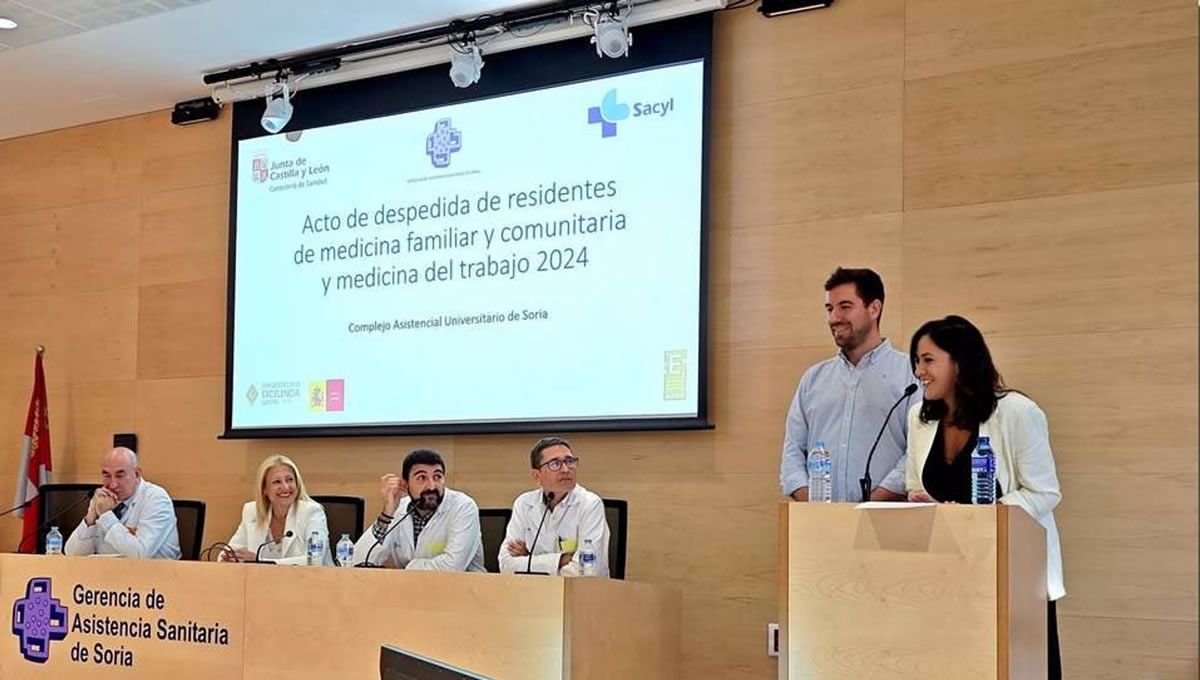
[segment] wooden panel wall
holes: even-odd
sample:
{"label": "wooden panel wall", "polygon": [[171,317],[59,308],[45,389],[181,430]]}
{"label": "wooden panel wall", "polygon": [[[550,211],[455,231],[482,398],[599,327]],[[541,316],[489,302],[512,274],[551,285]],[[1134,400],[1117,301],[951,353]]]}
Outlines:
{"label": "wooden panel wall", "polygon": [[[884,329],[903,348],[912,329],[936,314],[963,313],[983,327],[1006,379],[1038,400],[1048,412],[1065,497],[1059,510],[1069,595],[1060,608],[1067,677],[1180,679],[1197,677],[1197,7],[1191,0],[988,0],[842,0],[831,9],[767,21],[751,10],[726,11],[717,18],[711,238],[711,432],[576,436],[586,485],[631,502],[629,576],[683,589],[683,669],[687,678],[771,679],[776,663],[764,655],[765,626],[776,614],[778,461],[784,413],[798,377],[808,365],[833,353],[821,308],[823,279],[836,264],[863,264],[881,271],[889,290]],[[433,446],[448,456],[451,483],[489,506],[507,505],[528,483],[523,460],[532,437],[516,436],[221,443],[225,249],[228,191],[228,121],[175,129],[162,112],[0,142],[0,444],[0,497],[8,497],[29,390],[33,346],[45,343],[58,480],[91,479],[113,431],[139,432],[147,474],[177,495],[209,501],[207,542],[231,534],[258,460],[278,450],[294,456],[315,491],[364,494],[376,508],[376,479],[415,446]],[[15,546],[19,523],[0,519],[0,539]]]}

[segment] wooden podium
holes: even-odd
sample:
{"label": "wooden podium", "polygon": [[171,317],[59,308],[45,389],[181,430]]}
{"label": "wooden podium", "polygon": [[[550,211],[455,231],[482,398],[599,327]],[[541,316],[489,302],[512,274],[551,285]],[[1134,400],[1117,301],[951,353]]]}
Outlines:
{"label": "wooden podium", "polygon": [[1019,507],[1002,506],[782,503],[780,507],[780,680],[865,680],[877,678],[925,680],[1045,680],[1047,635],[1046,539],[1043,528]]}
{"label": "wooden podium", "polygon": [[0,555],[0,592],[3,606],[12,611],[12,633],[0,638],[0,678],[6,680],[108,677],[182,680],[218,678],[277,679],[379,678],[380,649],[384,644],[499,680],[661,679],[678,677],[680,612],[679,592],[646,584],[605,579],[566,579],[558,577],[135,560],[109,558]]}

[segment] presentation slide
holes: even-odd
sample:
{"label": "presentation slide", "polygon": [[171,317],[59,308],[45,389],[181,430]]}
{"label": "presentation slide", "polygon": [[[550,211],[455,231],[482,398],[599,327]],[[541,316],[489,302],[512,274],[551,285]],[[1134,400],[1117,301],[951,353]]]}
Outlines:
{"label": "presentation slide", "polygon": [[694,61],[520,93],[237,142],[230,430],[697,418],[700,401],[704,64]]}

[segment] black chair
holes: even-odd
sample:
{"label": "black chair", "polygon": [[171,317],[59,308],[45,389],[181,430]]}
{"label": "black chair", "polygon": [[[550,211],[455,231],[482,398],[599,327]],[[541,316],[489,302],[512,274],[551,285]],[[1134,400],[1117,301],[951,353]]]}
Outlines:
{"label": "black chair", "polygon": [[36,538],[36,552],[44,555],[46,535],[52,526],[58,526],[63,537],[65,546],[66,540],[83,519],[87,512],[90,494],[101,485],[93,483],[68,483],[64,484],[44,484],[39,487],[39,502],[38,520],[40,529]]}
{"label": "black chair", "polygon": [[608,559],[611,578],[624,580],[625,576],[627,545],[628,504],[626,500],[610,499],[603,499],[606,519],[610,532],[610,538],[608,548]]}
{"label": "black chair", "polygon": [[498,555],[506,534],[508,524],[511,519],[512,512],[510,508],[492,508],[488,509],[480,509],[479,513],[486,571],[493,573],[499,573]]}
{"label": "black chair", "polygon": [[198,561],[202,547],[206,513],[206,506],[203,501],[195,500],[173,499],[174,508],[181,551],[181,560]]}
{"label": "black chair", "polygon": [[332,552],[342,534],[348,534],[352,540],[357,541],[362,533],[365,514],[365,499],[358,496],[330,495],[315,495],[311,498],[322,505],[325,511],[329,534],[328,541]]}

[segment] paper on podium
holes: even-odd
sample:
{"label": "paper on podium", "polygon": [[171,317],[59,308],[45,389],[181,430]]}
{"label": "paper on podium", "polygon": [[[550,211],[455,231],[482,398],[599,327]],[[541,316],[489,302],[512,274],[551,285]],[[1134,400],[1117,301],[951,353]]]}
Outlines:
{"label": "paper on podium", "polygon": [[860,510],[887,509],[898,510],[937,506],[937,503],[923,502],[917,503],[909,502],[871,501],[859,503],[854,508]]}

